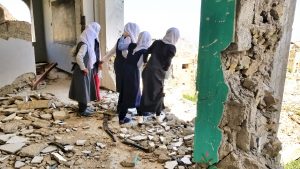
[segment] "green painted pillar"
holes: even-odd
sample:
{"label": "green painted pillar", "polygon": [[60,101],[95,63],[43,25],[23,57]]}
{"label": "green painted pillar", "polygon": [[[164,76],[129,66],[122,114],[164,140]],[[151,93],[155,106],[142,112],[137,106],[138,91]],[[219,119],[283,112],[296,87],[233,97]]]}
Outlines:
{"label": "green painted pillar", "polygon": [[201,7],[200,36],[198,60],[197,85],[198,96],[197,109],[197,115],[195,123],[194,157],[194,161],[198,163],[204,163],[211,165],[218,162],[218,152],[222,137],[221,131],[218,127],[221,120],[224,107],[224,103],[226,99],[228,91],[228,87],[225,83],[222,69],[221,58],[221,51],[227,48],[234,39],[234,26],[235,22],[236,0],[202,0]]}

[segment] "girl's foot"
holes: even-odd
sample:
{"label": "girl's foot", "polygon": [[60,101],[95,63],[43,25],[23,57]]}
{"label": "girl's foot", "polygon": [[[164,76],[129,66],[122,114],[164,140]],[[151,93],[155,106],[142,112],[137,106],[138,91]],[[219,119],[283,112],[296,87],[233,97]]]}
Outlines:
{"label": "girl's foot", "polygon": [[119,120],[119,124],[121,125],[124,124],[132,122],[131,121],[131,119],[126,117],[125,117],[121,120]]}
{"label": "girl's foot", "polygon": [[166,117],[164,112],[161,112],[159,116],[156,116],[156,119],[157,123],[162,123],[165,118]]}

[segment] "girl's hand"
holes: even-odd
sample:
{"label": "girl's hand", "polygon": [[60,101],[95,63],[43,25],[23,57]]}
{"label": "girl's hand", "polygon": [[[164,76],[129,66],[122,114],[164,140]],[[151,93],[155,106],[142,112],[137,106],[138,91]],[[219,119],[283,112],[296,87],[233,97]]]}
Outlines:
{"label": "girl's hand", "polygon": [[88,69],[86,67],[83,71],[82,69],[84,76],[86,76],[88,75]]}

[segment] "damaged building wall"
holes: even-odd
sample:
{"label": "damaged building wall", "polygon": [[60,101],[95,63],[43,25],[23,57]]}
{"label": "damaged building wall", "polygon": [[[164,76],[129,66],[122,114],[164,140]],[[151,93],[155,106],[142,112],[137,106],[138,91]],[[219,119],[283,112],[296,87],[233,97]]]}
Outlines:
{"label": "damaged building wall", "polygon": [[0,65],[0,87],[11,83],[19,76],[25,73],[34,72],[35,74],[35,62],[34,49],[32,45],[31,38],[31,24],[27,22],[21,21],[11,20],[9,19],[14,19],[9,12],[4,6],[0,6],[0,52],[1,50],[0,56],[1,60]]}
{"label": "damaged building wall", "polygon": [[[74,15],[74,13],[66,13],[66,11],[62,10],[57,10],[58,12],[62,12],[60,15],[64,17],[54,18],[53,17],[53,16],[57,16],[59,14],[53,14],[52,8],[53,8],[51,4],[52,1],[45,0],[43,1],[44,21],[45,37],[47,53],[48,58],[48,62],[54,62],[59,63],[57,67],[63,70],[70,72],[72,66],[71,62],[70,51],[75,44],[76,42],[71,43],[65,42],[55,42],[54,35],[54,34],[58,35],[60,34],[59,29],[54,29],[52,22],[56,19],[58,23],[59,22],[60,22],[67,18],[71,15]],[[80,34],[80,5],[81,7],[80,1],[75,1],[75,3],[73,7],[74,8],[75,16],[75,25],[68,25],[72,30],[75,29],[76,33],[72,36],[77,36],[74,38],[77,38]],[[68,30],[67,29],[68,27],[64,28],[62,27],[60,29]],[[65,1],[61,1],[59,2],[63,2]],[[65,35],[60,35],[63,36]]]}
{"label": "damaged building wall", "polygon": [[277,137],[277,132],[279,124],[280,111],[287,63],[291,32],[296,1],[273,0],[265,1],[255,1],[239,0],[237,4],[236,31],[236,42],[223,52],[221,57],[225,79],[229,89],[229,93],[225,105],[222,120],[219,127],[222,131],[222,142],[219,151],[219,162],[216,166],[221,169],[242,169],[251,168],[255,169],[280,168],[280,156],[281,144]]}
{"label": "damaged building wall", "polygon": [[[76,31],[76,39],[80,36],[81,31],[80,19],[81,15],[85,16],[86,24],[95,21],[101,24],[100,40],[102,56],[115,45],[118,37],[123,33],[124,21],[124,2],[119,0],[110,0],[88,1],[90,0],[77,1],[75,0],[75,25],[70,25],[75,27]],[[55,42],[53,38],[55,31],[54,33],[52,22],[53,24],[53,11],[51,8],[51,1],[45,0],[43,2],[45,37],[48,60],[50,62],[57,62],[58,66],[57,67],[68,72],[71,72],[71,64],[70,51],[75,44],[69,43],[68,45],[67,43]],[[101,82],[101,86],[111,90],[115,90],[115,77],[112,64],[112,60],[110,63],[104,65],[103,73],[103,78]],[[66,16],[65,12],[62,16]]]}

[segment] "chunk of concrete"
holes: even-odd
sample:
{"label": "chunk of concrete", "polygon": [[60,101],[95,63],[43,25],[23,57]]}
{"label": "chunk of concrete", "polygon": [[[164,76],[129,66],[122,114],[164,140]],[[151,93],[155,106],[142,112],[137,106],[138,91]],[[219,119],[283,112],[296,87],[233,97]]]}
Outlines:
{"label": "chunk of concrete", "polygon": [[178,164],[178,162],[176,161],[168,161],[167,163],[166,161],[164,168],[167,169],[174,169]]}
{"label": "chunk of concrete", "polygon": [[16,161],[14,165],[15,168],[18,169],[26,165],[25,164],[25,163],[21,161]]}
{"label": "chunk of concrete", "polygon": [[12,120],[16,117],[16,113],[14,113],[8,116],[3,119],[2,118],[2,122],[7,122]]}
{"label": "chunk of concrete", "polygon": [[46,147],[47,147],[47,144],[45,143],[40,143],[36,144],[33,144],[26,147],[21,150],[20,155],[20,156],[27,157],[34,157],[40,154],[41,151]]}
{"label": "chunk of concrete", "polygon": [[38,164],[42,163],[42,162],[44,158],[41,156],[36,156],[32,159],[31,163],[34,164]]}
{"label": "chunk of concrete", "polygon": [[53,111],[53,115],[52,113],[54,120],[64,120],[68,118],[68,113],[64,111],[55,111],[54,113]]}
{"label": "chunk of concrete", "polygon": [[2,145],[0,146],[0,150],[4,151],[11,154],[14,154],[18,151],[24,146],[25,146],[25,143],[16,143],[12,144],[8,144]]}
{"label": "chunk of concrete", "polygon": [[58,163],[63,164],[67,162],[68,161],[64,158],[62,158],[64,157],[57,153],[51,153],[52,156]]}
{"label": "chunk of concrete", "polygon": [[28,138],[17,136],[13,136],[15,137],[11,137],[6,143],[8,144],[21,143],[26,143],[28,140]]}

